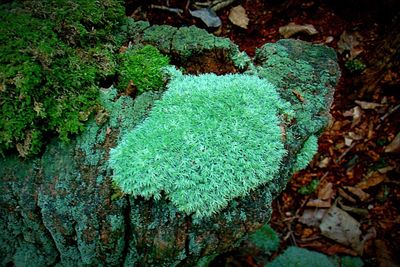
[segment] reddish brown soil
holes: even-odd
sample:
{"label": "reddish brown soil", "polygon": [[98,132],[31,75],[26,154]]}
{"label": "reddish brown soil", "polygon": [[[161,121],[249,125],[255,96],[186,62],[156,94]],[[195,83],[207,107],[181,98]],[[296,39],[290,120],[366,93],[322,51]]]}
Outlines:
{"label": "reddish brown soil", "polygon": [[[385,153],[384,149],[400,131],[400,110],[389,112],[399,104],[399,70],[395,68],[388,69],[383,80],[371,95],[359,97],[360,84],[353,82],[362,80],[362,73],[352,73],[343,66],[347,56],[339,54],[339,61],[343,71],[332,108],[333,122],[332,126],[324,132],[319,140],[319,151],[308,168],[295,175],[285,191],[274,203],[274,210],[270,225],[280,234],[282,241],[279,253],[289,245],[305,247],[328,254],[358,255],[355,251],[323,237],[317,228],[308,227],[297,221],[303,211],[307,200],[317,198],[317,192],[310,195],[302,195],[297,192],[300,187],[307,184],[313,179],[321,180],[321,185],[332,182],[334,195],[331,200],[332,204],[340,195],[347,206],[361,209],[366,212],[365,216],[352,215],[359,221],[364,235],[371,231],[375,233],[364,245],[364,253],[362,257],[367,266],[386,266],[400,262],[399,257],[395,252],[400,246],[400,189],[399,185],[400,169],[398,154]],[[363,51],[358,58],[366,63],[369,55],[373,55],[376,43],[383,35],[391,15],[382,16],[383,13],[371,6],[364,6],[363,2],[350,1],[349,5],[343,1],[335,2],[336,6],[329,5],[323,0],[309,1],[287,6],[277,3],[281,1],[245,0],[240,2],[245,9],[250,20],[248,29],[242,29],[229,22],[228,15],[231,7],[223,8],[218,13],[222,20],[222,27],[216,34],[230,38],[252,57],[255,49],[267,42],[274,42],[282,38],[277,30],[292,21],[298,24],[313,24],[319,33],[311,37],[305,34],[298,34],[292,37],[316,43],[323,43],[336,49],[342,32],[357,32],[363,37],[359,44]],[[199,22],[186,13],[182,17],[170,12],[145,8],[137,9],[139,5],[132,3],[128,7],[129,15],[134,12],[134,17],[138,19],[147,19],[153,24],[167,24],[178,26],[194,24],[203,27]],[[376,170],[386,167],[393,167],[378,178],[378,183],[363,190],[371,196],[367,199],[362,201],[353,196],[354,201],[345,198],[342,193],[346,186],[354,186]],[[228,266],[261,266],[254,255],[241,253],[240,248],[219,259],[219,263]],[[373,102],[383,105],[373,109],[361,109],[361,121],[352,127],[353,117],[344,116],[346,112],[357,106],[355,100]],[[344,139],[351,132],[363,138],[353,142],[350,146],[346,145]],[[170,6],[185,9],[186,1],[170,1]],[[157,4],[165,6],[167,1],[152,1]],[[324,159],[329,161],[325,166],[319,167]],[[285,3],[295,3],[300,1],[286,1]]]}

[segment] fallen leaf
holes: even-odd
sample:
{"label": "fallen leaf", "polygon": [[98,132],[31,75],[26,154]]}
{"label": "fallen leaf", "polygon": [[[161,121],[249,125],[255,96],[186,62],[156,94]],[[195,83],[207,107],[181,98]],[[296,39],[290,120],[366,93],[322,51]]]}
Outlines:
{"label": "fallen leaf", "polygon": [[386,173],[395,169],[395,167],[391,166],[388,166],[378,169],[378,172],[382,174],[386,174]]}
{"label": "fallen leaf", "polygon": [[370,102],[355,100],[355,103],[359,105],[362,109],[375,109],[379,107],[382,107],[383,105],[378,103]]}
{"label": "fallen leaf", "polygon": [[396,153],[400,152],[400,134],[399,132],[389,145],[385,148],[384,152],[389,153]]}
{"label": "fallen leaf", "polygon": [[329,157],[325,157],[325,158],[321,160],[318,164],[319,169],[320,168],[324,168],[328,167],[329,163],[330,163],[330,159]]}
{"label": "fallen leaf", "polygon": [[330,201],[326,201],[318,199],[312,199],[308,201],[306,205],[308,207],[326,208],[327,208],[331,207],[331,203]]}
{"label": "fallen leaf", "polygon": [[345,143],[346,146],[350,147],[353,141],[353,139],[346,137],[344,137]]}
{"label": "fallen leaf", "polygon": [[358,106],[357,106],[352,109],[348,111],[345,111],[343,114],[344,117],[352,117],[353,121],[352,122],[351,128],[352,128],[358,124],[360,123],[362,115],[362,111],[360,107]]}
{"label": "fallen leaf", "polygon": [[385,175],[380,173],[377,171],[368,175],[365,180],[363,180],[356,185],[357,188],[363,189],[367,189],[369,188],[377,185],[384,181],[386,176]]}
{"label": "fallen leaf", "polygon": [[338,191],[340,196],[347,200],[351,202],[356,203],[356,200],[347,193],[341,188],[339,188]]}
{"label": "fallen leaf", "polygon": [[292,92],[296,97],[299,101],[303,103],[305,101],[303,96],[298,91],[294,90],[292,90]]}
{"label": "fallen leaf", "polygon": [[349,246],[356,251],[361,254],[362,250],[361,234],[360,227],[360,223],[352,217],[346,212],[336,206],[332,206],[328,211],[323,218],[321,223],[319,227],[323,235],[337,242],[346,246]]}
{"label": "fallen leaf", "polygon": [[229,19],[233,24],[245,29],[247,29],[248,23],[249,23],[249,19],[246,13],[246,10],[240,5],[237,6],[232,8],[231,9],[229,15]]}
{"label": "fallen leaf", "polygon": [[331,36],[327,36],[329,37],[326,37],[325,42],[326,44],[331,43],[334,39],[335,38]]}
{"label": "fallen leaf", "polygon": [[357,140],[356,141],[364,139],[363,138],[363,136],[355,133],[353,132],[349,132],[348,131],[347,136],[353,140]]}
{"label": "fallen leaf", "polygon": [[314,35],[318,33],[318,32],[314,27],[314,26],[310,24],[298,25],[292,22],[287,25],[279,28],[279,32],[284,38],[288,38],[295,34],[302,32],[306,33],[309,35]]}
{"label": "fallen leaf", "polygon": [[321,222],[327,211],[327,209],[305,209],[302,215],[299,219],[299,223],[300,222],[308,226],[314,227],[318,227]]}
{"label": "fallen leaf", "polygon": [[189,10],[189,12],[192,16],[200,19],[205,23],[207,27],[213,28],[220,27],[222,23],[220,18],[218,17],[214,11],[209,8],[200,8],[202,9],[194,10],[195,11]]}
{"label": "fallen leaf", "polygon": [[347,212],[358,215],[359,216],[364,217],[368,216],[369,213],[367,209],[360,208],[348,206],[343,204],[339,198],[338,203],[340,207],[340,208]]}
{"label": "fallen leaf", "polygon": [[349,186],[345,186],[343,187],[354,195],[358,197],[361,201],[367,201],[365,200],[369,199],[370,195],[362,190],[362,189],[355,187]]}
{"label": "fallen leaf", "polygon": [[324,253],[331,256],[339,254],[344,254],[352,256],[357,256],[358,254],[357,252],[351,249],[345,247],[339,244],[337,244],[330,246],[326,251],[325,249]]}
{"label": "fallen leaf", "polygon": [[352,34],[348,34],[345,30],[341,35],[337,45],[338,45],[338,51],[341,55],[345,52],[349,52],[350,55],[349,60],[353,59],[363,52],[363,50],[360,46],[360,42],[362,38],[360,34],[356,32]]}
{"label": "fallen leaf", "polygon": [[318,194],[318,199],[323,200],[331,200],[334,194],[333,188],[333,184],[331,183],[326,183],[319,189]]}

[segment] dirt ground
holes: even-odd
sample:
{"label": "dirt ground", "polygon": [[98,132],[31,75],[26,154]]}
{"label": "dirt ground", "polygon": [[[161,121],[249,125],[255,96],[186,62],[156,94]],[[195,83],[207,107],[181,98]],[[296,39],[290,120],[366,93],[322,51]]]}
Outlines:
{"label": "dirt ground", "polygon": [[[176,26],[195,25],[207,29],[217,35],[230,38],[252,57],[256,48],[268,42],[275,42],[283,37],[278,28],[293,22],[299,25],[311,24],[318,33],[311,35],[306,32],[295,33],[290,37],[316,43],[328,45],[337,51],[342,73],[331,112],[333,119],[332,126],[323,133],[319,140],[319,150],[313,161],[307,169],[295,174],[284,193],[274,203],[274,211],[270,224],[279,234],[282,240],[279,251],[273,254],[271,259],[291,244],[331,255],[337,254],[344,255],[361,256],[366,266],[398,266],[400,258],[397,252],[400,245],[400,178],[399,141],[394,139],[400,130],[400,108],[399,93],[400,75],[398,66],[391,66],[384,70],[383,78],[369,94],[362,93],[363,76],[369,67],[368,60],[376,51],[376,46],[380,39],[384,37],[395,11],[389,4],[385,6],[386,1],[325,1],[321,0],[309,1],[284,1],[242,0],[216,11],[222,22],[222,27],[207,28],[205,24],[188,13],[189,1],[127,1],[127,15],[138,19],[147,20],[154,24],[168,24]],[[326,237],[317,225],[312,225],[304,216],[307,212],[319,210],[327,211],[333,207],[339,207],[353,218],[361,231],[357,245]],[[239,248],[221,257],[217,260],[227,266],[262,266],[257,256]],[[248,19],[247,29],[233,24],[229,17],[232,7],[242,6]],[[183,10],[182,14],[175,13],[173,8],[179,8]]]}

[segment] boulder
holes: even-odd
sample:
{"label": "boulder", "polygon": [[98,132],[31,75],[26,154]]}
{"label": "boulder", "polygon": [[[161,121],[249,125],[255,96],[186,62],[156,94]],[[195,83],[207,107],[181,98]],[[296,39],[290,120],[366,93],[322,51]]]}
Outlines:
{"label": "boulder", "polygon": [[125,34],[133,36],[135,45],[150,44],[172,57],[172,63],[185,67],[190,71],[194,64],[204,63],[210,67],[196,68],[197,72],[238,73],[235,77],[250,76],[273,85],[280,98],[287,104],[288,110],[280,110],[276,116],[281,121],[280,126],[282,147],[285,151],[279,161],[274,163],[277,170],[273,176],[247,188],[244,193],[228,195],[225,203],[204,216],[176,204],[172,199],[174,189],[161,190],[157,196],[127,192],[117,179],[113,180],[114,166],[110,158],[128,135],[152,119],[152,107],[162,104],[164,92],[145,92],[134,99],[118,94],[114,88],[101,88],[101,102],[104,108],[88,121],[85,132],[67,144],[53,139],[42,155],[35,158],[22,160],[16,156],[9,155],[0,160],[0,266],[35,266],[178,266],[192,266],[206,262],[217,254],[230,250],[252,233],[269,221],[272,211],[271,202],[282,192],[294,171],[312,159],[316,147],[317,137],[330,121],[329,110],[340,74],[335,53],[331,48],[295,40],[282,40],[259,48],[252,59],[227,39],[218,38],[194,27],[176,29],[168,26],[151,26],[141,23],[140,25],[132,24]]}

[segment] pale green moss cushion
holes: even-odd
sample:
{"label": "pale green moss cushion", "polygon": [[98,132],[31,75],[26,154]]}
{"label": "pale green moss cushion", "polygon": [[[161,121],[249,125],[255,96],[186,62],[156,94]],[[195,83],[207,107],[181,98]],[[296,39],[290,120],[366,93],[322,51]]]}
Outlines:
{"label": "pale green moss cushion", "polygon": [[110,164],[114,171],[113,179],[124,192],[137,196],[161,198],[162,192],[182,211],[200,216],[209,216],[226,206],[233,198],[247,194],[250,190],[272,179],[278,172],[281,160],[285,153],[277,110],[289,109],[288,104],[283,102],[272,85],[265,80],[252,76],[239,74],[220,76],[209,74],[197,76],[183,75],[175,72],[175,77],[169,82],[168,89],[160,101],[156,102],[148,118],[131,132],[125,135],[120,143],[110,154]]}

